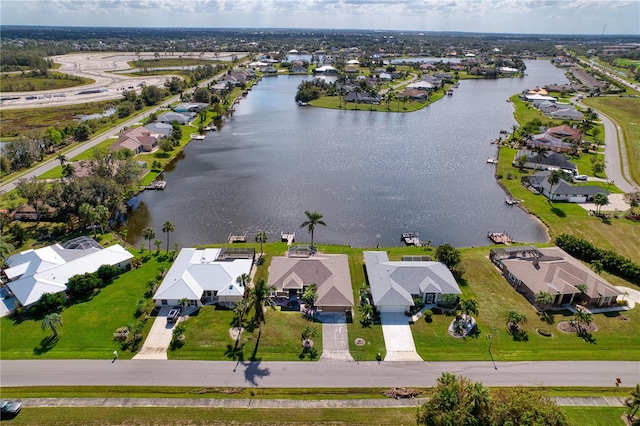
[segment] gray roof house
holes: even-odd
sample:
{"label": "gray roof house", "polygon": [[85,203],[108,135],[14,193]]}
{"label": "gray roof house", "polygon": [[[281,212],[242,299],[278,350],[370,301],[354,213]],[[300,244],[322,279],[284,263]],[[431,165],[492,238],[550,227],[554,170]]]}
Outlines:
{"label": "gray roof house", "polygon": [[169,136],[173,129],[172,124],[155,122],[144,126],[150,133],[152,135],[159,139]]}
{"label": "gray roof house", "polygon": [[584,186],[572,185],[560,178],[560,182],[551,188],[548,178],[550,171],[543,171],[531,176],[524,176],[520,179],[525,186],[533,188],[548,198],[552,201],[563,201],[577,203],[584,203],[593,201],[593,197],[599,193],[609,194],[610,192],[598,186]]}
{"label": "gray roof house", "polygon": [[354,302],[347,255],[338,255],[316,254],[310,257],[273,257],[269,269],[268,285],[276,287],[276,295],[288,299],[293,297],[297,298],[301,295],[305,288],[312,284],[317,284],[317,297],[315,303],[318,311],[331,312],[343,312],[351,310]]}
{"label": "gray roof house", "polygon": [[513,165],[517,164],[517,160],[523,155],[527,157],[527,161],[524,165],[524,168],[544,170],[551,168],[556,168],[561,169],[575,175],[579,174],[578,173],[576,164],[570,162],[563,154],[547,151],[538,159],[538,155],[530,150],[524,149],[520,149],[514,158]]}
{"label": "gray roof house", "polygon": [[189,115],[180,113],[172,112],[167,112],[157,117],[157,122],[171,124],[175,121],[183,125],[188,124],[192,120],[194,115]]}
{"label": "gray roof house", "polygon": [[584,119],[584,114],[570,107],[565,108],[561,108],[546,114],[551,118],[558,119],[566,119],[570,120],[579,121]]}
{"label": "gray roof house", "polygon": [[461,294],[461,290],[449,269],[443,263],[432,261],[389,261],[387,253],[383,251],[366,251],[363,253],[366,266],[366,272],[374,305],[380,313],[388,312],[403,313],[414,305],[413,297],[420,297],[426,304],[437,303],[443,294]]}

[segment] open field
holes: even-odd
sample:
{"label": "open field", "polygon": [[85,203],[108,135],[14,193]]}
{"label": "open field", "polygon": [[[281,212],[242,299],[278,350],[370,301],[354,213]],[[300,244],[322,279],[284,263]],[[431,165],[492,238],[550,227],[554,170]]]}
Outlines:
{"label": "open field", "polygon": [[182,67],[189,66],[212,65],[224,62],[227,63],[231,63],[228,61],[217,60],[213,58],[209,59],[202,59],[190,57],[181,57],[173,56],[171,57],[162,57],[151,59],[131,60],[126,63],[132,68],[143,68],[145,67],[150,69],[164,67]]}
{"label": "open field", "polygon": [[32,77],[27,75],[17,74],[4,74],[0,82],[0,92],[13,92],[49,90],[55,90],[65,88],[75,87],[93,83],[96,81],[91,79],[54,72],[50,72],[47,77]]}

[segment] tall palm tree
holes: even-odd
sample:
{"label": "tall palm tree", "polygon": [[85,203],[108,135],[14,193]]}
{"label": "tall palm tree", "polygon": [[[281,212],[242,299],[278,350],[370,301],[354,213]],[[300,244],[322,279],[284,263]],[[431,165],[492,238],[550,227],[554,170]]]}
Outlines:
{"label": "tall palm tree", "polygon": [[308,231],[311,236],[311,245],[313,248],[314,238],[314,231],[317,225],[327,226],[325,222],[322,219],[324,216],[316,211],[312,212],[308,211],[304,211],[307,218],[307,220],[302,223],[301,228],[307,227]]}
{"label": "tall palm tree", "polygon": [[265,323],[264,310],[268,307],[275,309],[275,303],[269,297],[270,293],[276,289],[272,286],[268,286],[264,279],[259,279],[254,285],[250,294],[250,301],[254,308],[254,323],[257,323],[259,327],[259,336],[261,335],[262,329],[262,323]]}
{"label": "tall palm tree", "polygon": [[593,319],[593,315],[589,312],[585,310],[576,310],[574,315],[574,319],[577,325],[578,329],[578,334],[580,335],[584,334],[585,331],[583,327],[587,326],[592,323]]}
{"label": "tall palm tree", "polygon": [[64,166],[67,162],[68,161],[66,156],[62,154],[58,154],[56,158],[60,163],[61,166]]}
{"label": "tall palm tree", "polygon": [[244,273],[242,274],[236,278],[236,283],[243,287],[245,297],[247,294],[247,288],[251,282],[251,278],[248,274]]}
{"label": "tall palm tree", "polygon": [[475,315],[479,315],[478,304],[477,300],[473,299],[462,299],[460,302],[460,309],[464,314],[468,316]]}
{"label": "tall palm tree", "polygon": [[548,151],[546,147],[538,145],[536,145],[533,149],[533,151],[536,155],[536,161],[534,170],[536,170],[539,162],[546,156],[547,151]]}
{"label": "tall palm tree", "polygon": [[148,241],[149,252],[150,250],[151,252],[151,241],[156,238],[156,232],[155,228],[151,227],[147,227],[143,229],[142,234],[143,238]]}
{"label": "tall palm tree", "polygon": [[263,243],[266,243],[267,241],[267,235],[266,233],[262,231],[258,231],[258,232],[255,237],[255,241],[260,243],[260,256],[262,256],[263,250]]}
{"label": "tall palm tree", "polygon": [[169,248],[169,235],[170,233],[175,231],[175,229],[174,225],[171,221],[167,221],[163,224],[162,231],[162,232],[166,233],[167,237],[166,253],[167,252],[168,254]]}
{"label": "tall palm tree", "polygon": [[602,207],[610,203],[609,202],[608,196],[604,193],[597,193],[596,195],[595,193],[593,200],[594,204],[596,204],[597,208],[597,212],[600,213]]}
{"label": "tall palm tree", "polygon": [[640,384],[636,384],[635,389],[630,392],[630,396],[625,400],[625,406],[629,408],[627,415],[627,419],[631,424],[631,420],[635,417],[635,415],[640,409]]}
{"label": "tall palm tree", "polygon": [[56,313],[52,313],[47,315],[42,319],[41,326],[43,330],[51,329],[53,333],[53,338],[56,338],[58,334],[57,330],[57,326],[62,326],[62,318],[60,314]]}
{"label": "tall palm tree", "polygon": [[562,176],[562,172],[558,170],[554,170],[549,174],[550,175],[546,178],[550,185],[549,198],[550,201],[553,201],[553,188],[554,186],[559,184]]}
{"label": "tall palm tree", "polygon": [[506,323],[510,330],[518,330],[521,324],[527,323],[527,319],[525,314],[513,310],[509,310],[506,315]]}
{"label": "tall palm tree", "polygon": [[515,140],[515,136],[517,131],[518,131],[519,127],[517,124],[515,124],[511,126],[511,131],[512,131],[511,135],[511,139],[514,140]]}

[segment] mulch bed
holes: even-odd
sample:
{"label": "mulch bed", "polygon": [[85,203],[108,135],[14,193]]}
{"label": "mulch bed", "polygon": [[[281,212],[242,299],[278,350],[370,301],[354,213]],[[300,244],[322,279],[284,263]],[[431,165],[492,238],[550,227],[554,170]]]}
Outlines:
{"label": "mulch bed", "polygon": [[363,338],[356,338],[354,341],[355,345],[360,346],[364,346],[366,342],[365,341]]}
{"label": "mulch bed", "polygon": [[[576,324],[573,324],[568,321],[562,321],[557,324],[557,328],[561,331],[565,333],[577,333],[578,329]],[[585,332],[595,332],[599,329],[593,322],[587,326],[583,325],[581,329]]]}

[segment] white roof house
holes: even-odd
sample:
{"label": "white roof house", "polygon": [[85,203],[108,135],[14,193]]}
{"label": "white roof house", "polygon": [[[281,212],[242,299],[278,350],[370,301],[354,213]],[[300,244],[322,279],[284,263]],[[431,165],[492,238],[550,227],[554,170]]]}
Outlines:
{"label": "white roof house", "polygon": [[414,305],[413,297],[421,297],[425,303],[436,303],[440,298],[442,294],[461,294],[460,288],[449,269],[443,263],[432,261],[389,261],[386,251],[365,251],[363,253],[374,306],[381,312],[404,312]]}
{"label": "white roof house", "polygon": [[433,84],[429,83],[425,81],[419,81],[408,84],[406,87],[408,89],[427,90],[431,90],[436,86]]}
{"label": "white roof house", "polygon": [[7,285],[20,303],[24,306],[28,306],[38,301],[44,293],[57,293],[66,290],[68,279],[75,275],[96,272],[100,266],[107,264],[123,269],[129,266],[133,255],[117,244],[103,249],[97,245],[87,248],[66,248],[58,244],[34,250],[27,250],[12,256],[7,260],[8,268],[3,271],[10,281]]}
{"label": "white roof house", "polygon": [[236,259],[218,259],[222,249],[218,248],[199,249],[193,248],[182,249],[160,285],[153,298],[157,306],[170,305],[177,305],[183,299],[188,299],[191,306],[202,306],[203,302],[234,303],[244,296],[245,288],[236,282],[237,278],[243,274],[250,275],[253,259],[248,258]]}

